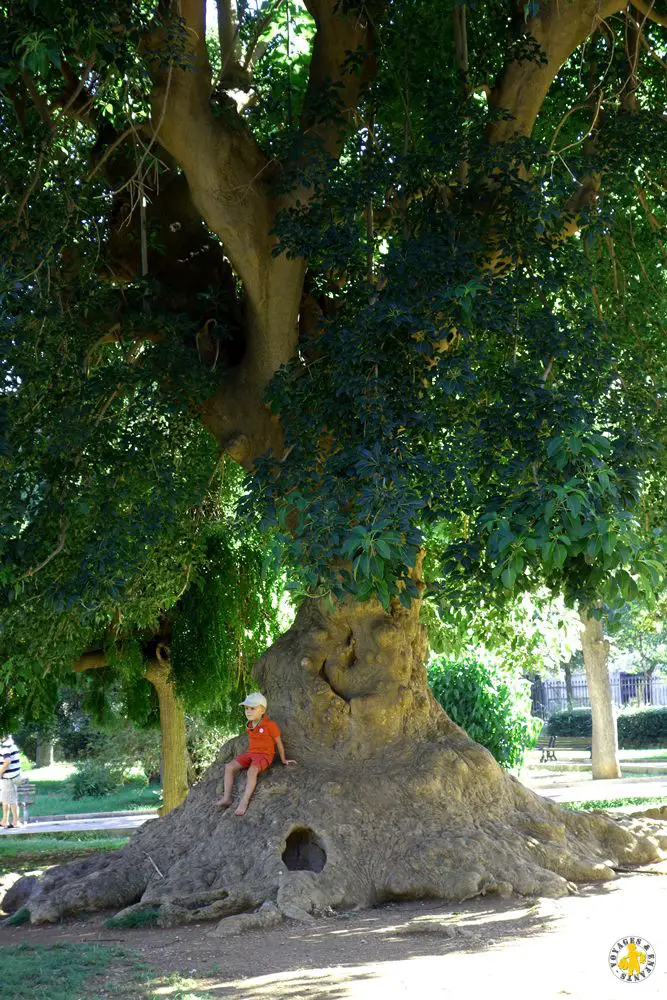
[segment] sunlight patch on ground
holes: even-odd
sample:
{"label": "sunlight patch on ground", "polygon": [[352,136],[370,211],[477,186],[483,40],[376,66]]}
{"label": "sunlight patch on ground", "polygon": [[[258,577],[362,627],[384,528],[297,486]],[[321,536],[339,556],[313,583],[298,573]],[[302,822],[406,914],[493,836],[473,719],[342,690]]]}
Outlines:
{"label": "sunlight patch on ground", "polygon": [[[444,1000],[456,1000],[476,993],[482,983],[493,983],[494,997],[516,1000],[533,1000],[537,993],[549,1000],[562,996],[572,1000],[590,1000],[591,995],[606,1000],[622,1000],[627,997],[628,985],[615,981],[608,966],[606,949],[589,953],[584,947],[576,950],[574,941],[559,941],[557,936],[548,940],[544,936],[530,946],[518,939],[505,943],[502,954],[492,949],[476,953],[417,956],[402,960],[325,968],[290,970],[277,974],[223,981],[210,980],[153,988],[150,997],[177,1000],[221,1000],[227,998],[250,1000],[399,1000],[421,994]],[[642,984],[642,998],[665,996],[665,973]],[[567,955],[569,962],[560,962]]]}
{"label": "sunlight patch on ground", "polygon": [[38,781],[63,781],[69,778],[76,770],[76,765],[71,763],[59,762],[48,767],[36,768],[30,768],[24,776],[28,777],[31,782]]}

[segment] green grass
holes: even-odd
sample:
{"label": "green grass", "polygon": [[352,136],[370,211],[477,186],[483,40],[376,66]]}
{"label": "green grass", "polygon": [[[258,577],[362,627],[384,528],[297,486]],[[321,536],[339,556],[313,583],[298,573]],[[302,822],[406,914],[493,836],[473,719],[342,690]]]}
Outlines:
{"label": "green grass", "polygon": [[105,796],[89,797],[74,800],[68,779],[75,770],[74,766],[69,764],[59,764],[49,768],[35,769],[26,772],[26,776],[36,785],[36,801],[30,808],[30,815],[34,818],[53,815],[74,814],[78,815],[94,812],[132,811],[139,809],[157,808],[161,803],[161,790],[159,785],[147,785],[140,779],[132,779],[128,784]]}
{"label": "green grass", "polygon": [[650,807],[667,805],[667,799],[664,797],[633,797],[593,800],[564,802],[558,803],[562,806],[571,810],[580,811],[586,811],[615,809],[630,806],[641,806],[645,805]]}
{"label": "green grass", "polygon": [[159,907],[148,907],[142,910],[136,910],[122,917],[111,917],[105,921],[105,926],[110,929],[119,928],[132,928],[144,926],[156,926],[159,913]]}
{"label": "green grass", "polygon": [[104,985],[102,977],[114,966],[121,966],[125,984],[130,978],[136,983],[134,996],[139,996],[137,979],[145,970],[135,958],[116,946],[88,944],[78,945],[67,944],[48,947],[25,945],[0,946],[0,961],[3,995],[14,1000],[86,1000],[100,994],[100,990]]}
{"label": "green grass", "polygon": [[[120,1000],[156,1000],[166,995],[172,1000],[211,1000],[208,985],[197,987],[196,981],[177,973],[156,977],[154,971],[134,954],[119,946],[100,944],[62,944],[46,947],[23,944],[0,946],[0,965],[2,978],[3,996],[15,1000],[90,1000],[113,997]],[[214,975],[212,969],[205,978]]]}
{"label": "green grass", "polygon": [[127,842],[130,837],[105,835],[102,831],[87,834],[78,832],[39,836],[23,835],[0,838],[0,874],[27,871],[73,860],[101,851],[120,850]]}

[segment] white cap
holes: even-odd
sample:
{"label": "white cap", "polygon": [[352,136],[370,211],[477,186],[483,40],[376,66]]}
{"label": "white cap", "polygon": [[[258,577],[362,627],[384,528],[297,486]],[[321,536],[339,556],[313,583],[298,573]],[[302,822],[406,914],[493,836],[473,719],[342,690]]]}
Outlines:
{"label": "white cap", "polygon": [[267,701],[264,695],[259,692],[253,692],[246,697],[240,704],[241,706],[252,707],[256,707],[263,706],[265,709],[267,706]]}

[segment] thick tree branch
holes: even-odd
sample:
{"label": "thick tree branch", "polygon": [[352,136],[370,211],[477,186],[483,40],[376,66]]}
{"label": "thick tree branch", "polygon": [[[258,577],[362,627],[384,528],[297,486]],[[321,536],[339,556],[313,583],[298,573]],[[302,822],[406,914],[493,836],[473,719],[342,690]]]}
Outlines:
{"label": "thick tree branch", "polygon": [[[316,23],[316,32],[311,60],[308,86],[301,123],[308,135],[318,140],[328,156],[338,157],[346,132],[353,119],[357,109],[360,93],[372,74],[374,66],[373,41],[373,30],[367,11],[362,7],[358,10],[352,9],[338,0],[304,0],[306,7]],[[362,58],[356,58],[359,53],[363,53]]]}
{"label": "thick tree branch", "polygon": [[106,655],[102,650],[85,652],[79,659],[73,662],[72,668],[74,672],[79,673],[85,672],[92,669],[100,669],[104,668],[108,665]]}
{"label": "thick tree branch", "polygon": [[195,205],[208,226],[222,239],[228,256],[252,295],[260,295],[263,282],[262,270],[273,243],[269,235],[273,213],[264,182],[268,162],[237,115],[232,120],[214,117],[211,108],[211,71],[205,44],[205,0],[172,0],[165,12],[165,22],[146,40],[145,49],[154,83],[151,100],[154,137],[176,160],[185,172]]}
{"label": "thick tree branch", "polygon": [[661,14],[654,10],[654,0],[648,3],[643,0],[631,0],[631,4],[646,18],[663,27],[667,27],[667,14]]}
{"label": "thick tree branch", "polygon": [[35,575],[48,565],[53,559],[57,557],[64,548],[67,537],[67,520],[63,517],[60,522],[60,529],[57,544],[50,554],[40,563],[36,566],[30,569],[19,578],[18,583]]}
{"label": "thick tree branch", "polygon": [[216,0],[221,67],[218,83],[224,86],[237,83],[248,77],[241,63],[241,45],[239,33],[240,23],[240,8],[242,13],[244,4],[234,0]]}
{"label": "thick tree branch", "polygon": [[576,49],[590,36],[601,19],[626,8],[626,0],[573,0],[566,3],[552,2],[540,5],[539,14],[527,21],[526,32],[537,44],[545,62],[530,59],[514,60],[506,65],[497,80],[489,98],[490,105],[509,116],[500,118],[490,124],[487,134],[488,141],[495,144],[520,136],[530,135],[546,95],[560,68]]}

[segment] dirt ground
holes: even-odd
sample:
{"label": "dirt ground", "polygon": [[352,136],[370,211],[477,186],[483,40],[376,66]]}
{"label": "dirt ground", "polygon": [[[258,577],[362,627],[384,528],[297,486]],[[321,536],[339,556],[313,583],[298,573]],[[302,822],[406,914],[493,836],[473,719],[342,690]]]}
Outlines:
{"label": "dirt ground", "polygon": [[[189,996],[257,1000],[390,1000],[422,994],[437,998],[511,996],[513,1000],[561,998],[618,1000],[638,994],[643,998],[667,995],[667,861],[639,873],[623,874],[615,882],[580,888],[580,893],[561,900],[540,900],[481,898],[459,904],[427,903],[396,903],[372,910],[319,920],[308,926],[290,924],[233,937],[215,937],[215,925],[201,924],[185,928],[106,930],[101,916],[69,921],[56,926],[0,928],[0,945],[13,943],[36,944],[103,942],[118,944],[152,967],[161,980],[151,988],[121,989],[117,974],[98,995],[120,995],[138,1000],[150,997],[186,1000]],[[616,981],[609,968],[608,954],[616,939],[633,934],[647,938],[656,952],[656,968],[648,980],[633,984]],[[170,986],[163,977],[179,972],[188,982]]]}

